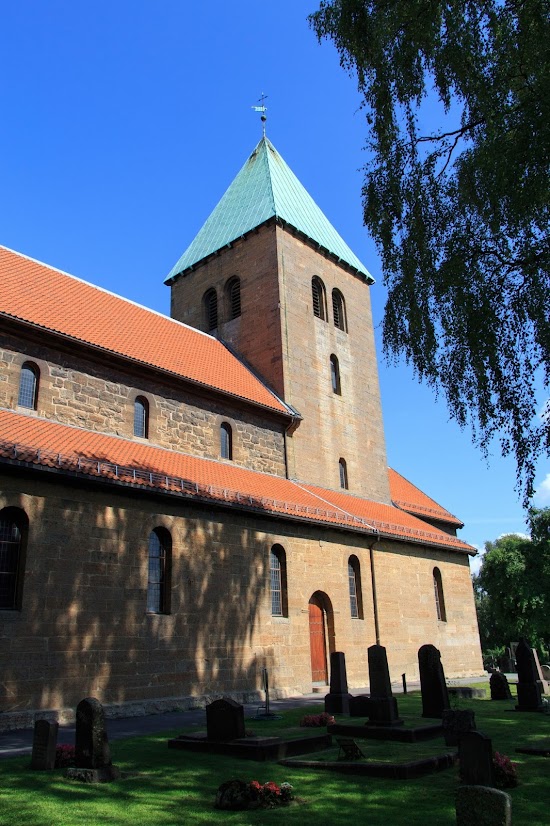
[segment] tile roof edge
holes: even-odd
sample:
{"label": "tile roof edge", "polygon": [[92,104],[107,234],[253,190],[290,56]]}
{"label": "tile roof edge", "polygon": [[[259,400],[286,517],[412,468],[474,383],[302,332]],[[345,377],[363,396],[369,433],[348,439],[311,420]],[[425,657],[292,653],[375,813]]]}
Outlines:
{"label": "tile roof edge", "polygon": [[[331,508],[326,514],[333,513],[335,518],[343,517],[345,521],[340,523],[293,514],[287,511],[283,512],[276,510],[262,510],[250,504],[249,506],[237,499],[239,506],[269,515],[275,518],[284,518],[291,519],[308,524],[313,523],[340,530],[350,530],[354,532],[369,533],[375,536],[387,538],[393,541],[413,542],[441,548],[445,547],[450,550],[471,555],[476,553],[476,549],[456,537],[452,537],[446,534],[440,535],[444,542],[437,541],[437,536],[428,531],[425,535],[421,529],[416,530],[408,526],[392,525],[396,530],[404,531],[405,535],[397,533],[391,531],[392,523],[376,520],[371,520],[374,524],[361,517],[350,514],[329,499],[325,500],[318,496],[318,498]],[[24,450],[36,450],[32,445],[20,445],[14,441],[9,443],[14,452],[14,456],[10,458],[4,457],[11,464],[22,464],[42,468],[46,465],[49,469],[63,472],[60,462],[61,453],[53,451],[48,452],[37,448],[37,459],[28,461],[17,459],[17,448]],[[105,460],[98,460],[88,457],[77,457],[77,470],[72,472],[88,477],[99,478],[96,474],[87,473],[81,469],[80,461],[91,462],[95,465],[114,466],[123,471],[133,471],[134,479],[136,470]],[[182,482],[182,490],[174,491],[164,488],[160,485],[139,485],[139,489],[163,490],[167,493],[183,495],[183,480],[175,477],[151,471],[140,469],[139,473],[166,479],[167,487],[169,480]],[[92,431],[77,426],[48,421],[48,423],[63,428],[68,428],[88,434]],[[117,435],[98,433],[93,435],[105,437],[132,444],[131,440]],[[44,461],[49,452],[53,458],[57,457],[59,467],[53,468]],[[136,482],[128,482],[103,478],[103,482],[117,484],[135,486]],[[198,461],[220,464],[219,460],[202,457],[195,457],[190,454],[185,454]],[[27,415],[4,408],[0,408],[5,412],[24,419],[29,419]],[[153,449],[168,453],[180,453],[157,445],[149,445]],[[272,477],[274,474],[242,468],[253,474]],[[302,488],[295,481],[282,477],[275,477],[286,480],[289,484]],[[233,491],[237,496],[241,495],[250,499],[250,495],[242,494],[237,491]],[[194,483],[197,490],[195,496],[199,494],[199,483]],[[210,497],[209,502],[220,501],[214,497]],[[3,440],[4,445],[8,445],[8,440]],[[75,456],[69,460],[74,464]],[[235,506],[235,504],[226,502],[227,505]],[[37,421],[46,421],[37,417]],[[0,441],[0,450],[2,445]],[[360,499],[364,497],[355,497]]]}
{"label": "tile roof edge", "polygon": [[[145,367],[159,374],[173,378],[197,388],[209,390],[210,392],[271,413],[280,416],[293,419],[297,418],[296,412],[271,389],[265,383],[259,376],[253,374],[255,378],[274,398],[285,409],[281,410],[275,405],[271,406],[247,397],[238,395],[212,385],[172,371],[149,362],[137,359],[122,352],[62,332],[19,317],[0,310],[0,318],[4,317],[30,328],[47,331],[51,335],[68,342],[75,342],[88,349],[102,353],[107,353],[117,357],[128,363]],[[214,339],[227,349],[226,345],[219,339]],[[252,372],[244,363],[242,365]]]}
{"label": "tile roof edge", "polygon": [[[419,491],[438,506],[439,511],[417,504],[409,502],[405,500],[394,500],[397,507],[405,506],[417,509],[434,514],[434,518],[436,518],[435,514],[440,514],[440,521],[446,522],[464,527],[464,522],[446,508],[443,507],[430,496],[423,491],[406,477],[394,468],[388,465],[388,469]],[[449,515],[446,519],[444,514]],[[401,508],[406,511],[406,507]]]}
{"label": "tile roof edge", "polygon": [[183,327],[209,339],[217,340],[216,337],[189,325],[159,311],[146,306],[126,297],[84,279],[52,265],[34,258],[4,245],[0,243],[0,250],[4,250],[40,266],[53,271],[110,296],[161,318],[180,327]]}

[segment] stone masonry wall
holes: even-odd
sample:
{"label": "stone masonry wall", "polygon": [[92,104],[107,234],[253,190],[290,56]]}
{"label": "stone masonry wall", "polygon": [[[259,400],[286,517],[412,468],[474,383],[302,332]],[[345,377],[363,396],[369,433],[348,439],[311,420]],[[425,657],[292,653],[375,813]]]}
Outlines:
{"label": "stone masonry wall", "polygon": [[[225,421],[231,425],[233,434],[233,463],[263,472],[285,475],[283,424],[266,415],[258,414],[231,401],[207,399],[178,383],[162,384],[137,375],[132,377],[119,368],[92,362],[72,354],[62,354],[47,347],[22,342],[3,334],[0,338],[0,407],[17,410],[21,365],[29,359],[40,368],[40,380],[36,415],[50,420],[133,439],[134,401],[138,395],[146,398],[149,404],[149,443],[188,454],[216,459],[220,459],[220,424]],[[20,409],[26,414],[34,413],[25,408]]]}
{"label": "stone masonry wall", "polygon": [[[0,507],[21,507],[30,520],[22,611],[0,611],[0,712],[73,707],[84,696],[95,696],[107,705],[259,689],[262,666],[269,666],[272,689],[281,696],[311,691],[308,603],[313,593],[320,592],[333,619],[334,633],[326,646],[345,652],[350,687],[364,687],[368,681],[367,648],[375,641],[369,537],[232,511],[205,508],[179,499],[157,498],[146,494],[53,479],[38,474],[18,477],[12,473],[1,480]],[[392,680],[405,671],[409,679],[418,676],[417,651],[421,644],[432,643],[440,648],[447,678],[483,673],[467,558],[460,554],[400,543],[376,543],[374,557],[382,644],[387,647]],[[171,614],[163,615],[146,613],[148,537],[157,526],[168,529],[172,537]],[[275,542],[284,546],[287,561],[288,617],[272,617],[269,584],[269,552]],[[364,619],[350,618],[347,562],[351,552],[360,560]],[[432,575],[434,564],[441,570],[447,611],[447,623],[436,621]]]}
{"label": "stone masonry wall", "polygon": [[[274,224],[269,224],[248,235],[175,282],[172,288],[171,313],[175,318],[205,331],[206,327],[202,298],[207,289],[216,288],[220,321],[216,333],[232,345],[275,390],[302,415],[303,419],[287,441],[289,476],[326,487],[339,489],[339,458],[347,462],[349,489],[353,492],[381,502],[390,502],[385,444],[371,313],[369,287],[363,280],[349,273],[288,231]],[[230,322],[224,286],[234,274],[241,279],[241,316]],[[316,274],[326,286],[328,321],[313,316],[311,281]],[[334,287],[342,291],[346,304],[348,333],[338,330],[333,323],[331,294]],[[338,396],[331,390],[330,354],[339,358],[342,393]]]}

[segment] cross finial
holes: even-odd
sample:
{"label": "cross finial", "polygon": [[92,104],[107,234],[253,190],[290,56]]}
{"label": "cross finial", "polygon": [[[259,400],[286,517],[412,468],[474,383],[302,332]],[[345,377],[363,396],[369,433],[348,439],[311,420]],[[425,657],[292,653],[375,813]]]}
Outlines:
{"label": "cross finial", "polygon": [[258,100],[259,105],[254,106],[250,107],[256,112],[261,113],[261,118],[263,133],[264,138],[266,133],[266,128],[265,126],[267,118],[266,115],[267,108],[264,103],[268,96],[262,92],[261,96]]}

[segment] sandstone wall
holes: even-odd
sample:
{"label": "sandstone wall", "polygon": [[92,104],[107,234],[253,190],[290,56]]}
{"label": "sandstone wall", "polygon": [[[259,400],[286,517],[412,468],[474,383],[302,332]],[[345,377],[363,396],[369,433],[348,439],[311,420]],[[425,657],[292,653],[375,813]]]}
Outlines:
{"label": "sandstone wall", "polygon": [[[48,479],[38,473],[23,477],[12,473],[2,478],[0,505],[23,508],[30,522],[21,611],[0,611],[0,711],[73,706],[84,696],[94,696],[106,703],[121,703],[259,689],[262,666],[268,665],[273,691],[286,695],[311,691],[308,604],[313,592],[323,592],[335,634],[328,637],[328,649],[345,651],[350,687],[364,687],[368,681],[367,648],[376,641],[368,537],[226,510],[202,507],[182,500],[86,484]],[[392,680],[418,677],[417,650],[424,642],[440,647],[447,678],[469,675],[483,671],[467,558],[460,554],[398,543],[377,543],[373,552],[382,644],[387,647]],[[165,615],[146,613],[148,535],[156,527],[165,527],[172,535],[171,614]],[[287,561],[288,617],[272,617],[269,578],[269,552],[276,542],[284,547]],[[347,562],[351,552],[360,560],[364,619],[351,619]],[[434,564],[441,569],[448,622],[437,622],[432,577]]]}
{"label": "sandstone wall", "polygon": [[[94,362],[71,353],[64,354],[43,345],[22,342],[4,334],[0,338],[0,407],[17,410],[21,365],[30,360],[40,368],[40,378],[37,409],[35,415],[62,423],[133,439],[134,403],[137,396],[146,398],[149,405],[149,443],[193,455],[215,459],[220,458],[220,424],[225,421],[231,425],[233,434],[233,461],[237,464],[259,471],[285,476],[283,425],[273,417],[256,413],[244,405],[238,406],[234,401],[204,397],[178,381],[165,384],[138,373],[125,372],[119,367]],[[34,413],[26,408],[20,408],[25,414]]]}

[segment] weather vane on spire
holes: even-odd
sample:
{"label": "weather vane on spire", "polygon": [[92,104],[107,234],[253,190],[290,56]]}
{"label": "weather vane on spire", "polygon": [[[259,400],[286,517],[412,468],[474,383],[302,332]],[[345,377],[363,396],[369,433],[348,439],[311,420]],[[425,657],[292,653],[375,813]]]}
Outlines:
{"label": "weather vane on spire", "polygon": [[261,114],[261,119],[263,132],[263,136],[265,137],[266,131],[266,126],[265,126],[267,118],[266,116],[267,108],[264,103],[268,96],[262,92],[260,99],[258,100],[259,106],[252,106],[251,108],[256,112]]}

